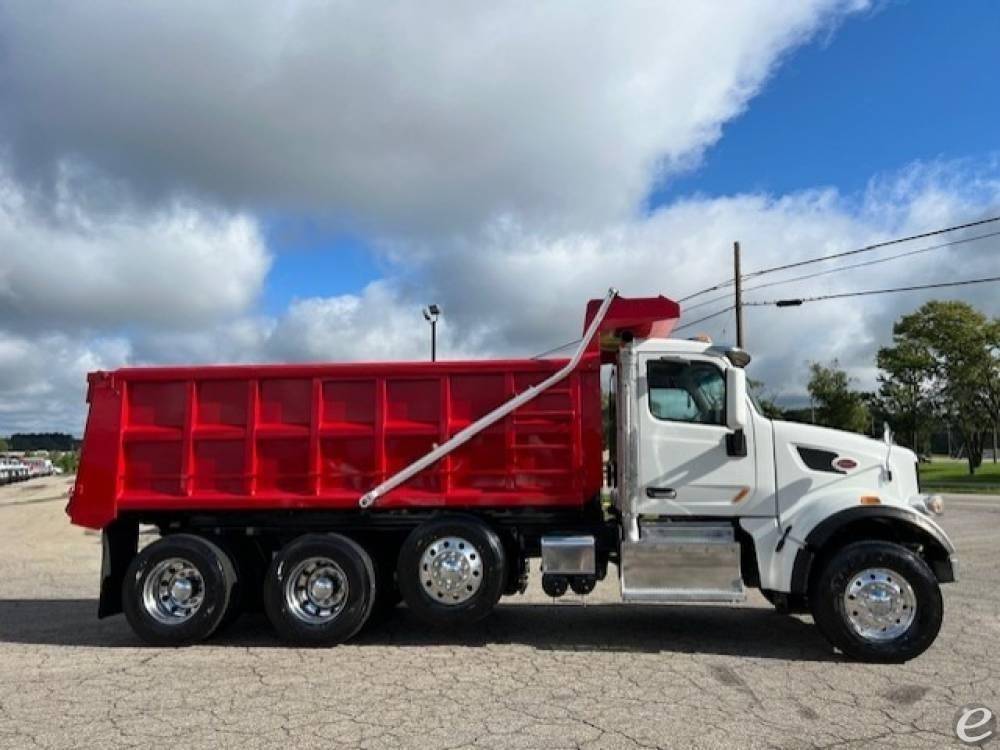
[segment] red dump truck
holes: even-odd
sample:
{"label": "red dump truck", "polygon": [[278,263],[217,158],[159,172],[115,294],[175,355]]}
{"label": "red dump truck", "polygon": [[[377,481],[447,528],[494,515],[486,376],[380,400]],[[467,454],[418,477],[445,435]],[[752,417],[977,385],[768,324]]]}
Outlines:
{"label": "red dump truck", "polygon": [[[788,611],[811,611],[826,636],[846,653],[871,660],[903,660],[924,651],[936,637],[943,613],[938,585],[957,576],[956,550],[932,517],[941,510],[941,498],[919,493],[912,452],[861,436],[768,420],[746,394],[746,352],[701,341],[667,338],[681,311],[666,297],[625,299],[612,292],[587,306],[583,337],[571,359],[138,368],[89,375],[89,411],[79,472],[67,511],[73,523],[104,532],[99,617],[124,612],[135,633],[152,644],[184,644],[206,638],[246,608],[261,604],[280,636],[299,643],[334,644],[352,637],[372,615],[401,602],[431,626],[458,626],[486,617],[502,596],[525,591],[529,559],[540,557],[543,589],[552,596],[589,594],[613,563],[624,603],[739,602],[748,587],[759,587],[774,605]],[[615,366],[617,462],[604,467],[600,372],[602,364]],[[160,538],[139,550],[139,524],[155,526]],[[613,502],[601,503],[606,467]]]}

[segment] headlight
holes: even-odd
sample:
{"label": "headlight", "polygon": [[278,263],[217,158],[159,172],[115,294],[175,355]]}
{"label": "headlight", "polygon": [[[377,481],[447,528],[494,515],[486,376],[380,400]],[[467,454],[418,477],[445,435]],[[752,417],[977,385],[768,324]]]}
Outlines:
{"label": "headlight", "polygon": [[910,504],[919,511],[927,515],[942,515],[944,511],[944,498],[940,495],[917,495],[910,499]]}

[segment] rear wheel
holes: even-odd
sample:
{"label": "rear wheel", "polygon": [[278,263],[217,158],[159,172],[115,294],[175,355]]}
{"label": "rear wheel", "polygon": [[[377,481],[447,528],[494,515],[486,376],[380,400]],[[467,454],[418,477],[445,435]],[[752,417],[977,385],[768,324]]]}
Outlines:
{"label": "rear wheel", "polygon": [[868,541],[850,544],[835,553],[822,569],[809,596],[815,622],[826,637],[847,655],[864,661],[885,662],[902,662],[920,655],[932,644],[940,629],[943,617],[943,607],[939,584],[926,562],[909,549],[893,543]]}
{"label": "rear wheel", "polygon": [[216,630],[229,610],[237,579],[235,568],[229,557],[219,546],[204,538],[187,534],[177,534],[156,541],[139,552],[129,565],[123,584],[123,609],[130,626],[142,640],[155,645],[185,645],[207,638]]}
{"label": "rear wheel", "polygon": [[449,516],[423,523],[409,535],[401,548],[397,569],[397,582],[408,607],[422,620],[436,626],[457,626],[478,621],[490,613],[504,591],[507,567],[503,545],[495,532],[477,518],[462,516]]}
{"label": "rear wheel", "polygon": [[336,534],[310,534],[292,541],[275,556],[268,571],[264,588],[264,605],[268,616],[279,635],[286,640],[309,645],[333,645],[346,641],[358,632],[370,615],[376,596],[376,578],[373,563],[367,552],[354,541]]}

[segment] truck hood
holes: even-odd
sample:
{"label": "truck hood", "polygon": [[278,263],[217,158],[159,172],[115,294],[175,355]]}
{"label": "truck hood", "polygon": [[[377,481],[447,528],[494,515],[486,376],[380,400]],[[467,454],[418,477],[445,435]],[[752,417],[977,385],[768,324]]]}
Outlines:
{"label": "truck hood", "polygon": [[[889,450],[885,442],[854,433],[812,425],[775,420],[773,424],[775,443],[777,481],[779,487],[797,483],[808,484],[808,491],[814,491],[827,485],[878,492],[884,502],[894,500],[903,503],[918,492],[916,476],[916,455],[908,449],[895,445]],[[889,455],[890,476],[884,470],[887,451]]]}

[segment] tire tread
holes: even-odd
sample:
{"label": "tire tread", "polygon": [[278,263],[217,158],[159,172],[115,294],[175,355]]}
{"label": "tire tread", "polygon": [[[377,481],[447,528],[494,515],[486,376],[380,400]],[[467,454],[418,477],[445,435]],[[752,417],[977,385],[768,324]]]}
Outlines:
{"label": "tire tread", "polygon": [[[863,661],[887,663],[900,663],[916,657],[928,649],[937,636],[943,620],[943,604],[938,583],[927,563],[917,554],[899,544],[880,541],[857,541],[849,544],[833,553],[814,580],[809,596],[810,606],[816,625],[828,640],[848,656]],[[864,568],[881,567],[896,571],[910,583],[917,598],[917,615],[911,627],[900,637],[886,642],[866,641],[853,631],[844,618],[842,598],[844,589],[851,576]]]}

